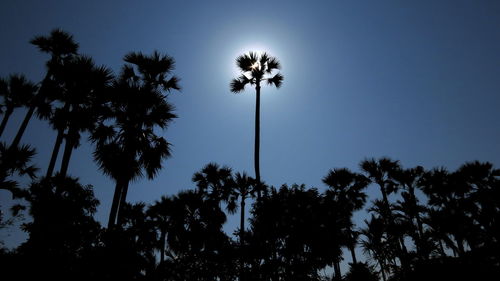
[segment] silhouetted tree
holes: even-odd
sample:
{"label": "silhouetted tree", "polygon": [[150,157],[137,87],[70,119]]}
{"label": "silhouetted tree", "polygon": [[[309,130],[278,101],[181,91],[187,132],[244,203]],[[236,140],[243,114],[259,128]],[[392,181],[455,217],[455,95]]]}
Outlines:
{"label": "silhouetted tree", "polygon": [[361,243],[364,251],[367,254],[377,263],[380,268],[380,272],[384,281],[388,280],[386,275],[389,271],[388,267],[388,263],[393,255],[392,251],[394,251],[393,247],[390,247],[386,242],[386,234],[385,225],[382,219],[376,217],[372,215],[370,220],[365,220],[366,228],[360,232],[366,237]]}
{"label": "silhouetted tree", "polygon": [[259,55],[254,52],[248,52],[250,53],[239,56],[236,60],[237,65],[242,74],[237,78],[232,80],[230,84],[230,89],[232,93],[239,93],[244,90],[244,87],[248,84],[255,86],[256,92],[256,103],[255,126],[255,147],[254,156],[255,178],[259,187],[261,183],[259,155],[260,147],[260,98],[261,82],[267,82],[268,85],[273,85],[278,88],[281,87],[284,78],[281,73],[273,73],[281,68],[279,61],[274,57],[272,57],[265,53]]}
{"label": "silhouetted tree", "polygon": [[[62,82],[60,95],[58,99],[63,104],[60,118],[65,119],[61,122],[65,133],[65,145],[64,152],[61,164],[60,174],[64,177],[67,172],[72,151],[79,145],[80,135],[83,132],[92,130],[95,126],[97,122],[101,120],[104,113],[104,106],[108,99],[109,86],[112,79],[111,71],[105,67],[100,67],[96,66],[91,58],[83,56],[77,56],[65,63],[64,67],[58,69],[55,75],[58,80]],[[46,176],[50,176],[48,172]]]}
{"label": "silhouetted tree", "polygon": [[167,280],[232,280],[226,276],[234,275],[235,259],[229,239],[221,229],[226,220],[226,218],[219,205],[215,200],[206,200],[201,193],[192,191],[187,191],[180,193],[172,198],[172,206],[170,215],[171,221],[167,234],[168,248],[166,254],[168,258],[164,263]]}
{"label": "silhouetted tree", "polygon": [[351,265],[350,263],[350,268],[346,275],[344,279],[346,281],[378,281],[379,279],[377,275],[374,271],[368,264],[364,263],[352,263]]}
{"label": "silhouetted tree", "polygon": [[129,182],[134,179],[140,177],[145,173],[149,178],[153,178],[162,167],[162,160],[170,156],[169,143],[162,137],[155,134],[154,129],[158,127],[164,130],[176,116],[173,112],[174,108],[166,99],[165,91],[179,89],[177,83],[178,79],[174,76],[169,79],[167,77],[173,69],[174,61],[172,57],[160,55],[156,52],[150,56],[146,56],[139,53],[132,53],[125,56],[125,60],[136,66],[138,74],[132,65],[125,65],[119,77],[115,80],[110,104],[110,117],[112,124],[102,122],[93,133],[92,138],[96,145],[94,157],[103,172],[115,180],[116,184],[109,220],[108,227],[114,226],[117,220],[120,221],[120,205],[125,203]]}
{"label": "silhouetted tree", "polygon": [[34,165],[30,165],[31,160],[35,154],[35,150],[27,145],[20,147],[6,147],[4,143],[0,143],[0,188],[9,191],[15,199],[20,198],[26,198],[26,191],[19,187],[17,180],[11,177],[17,175],[21,176],[26,175],[32,179],[36,178],[36,174],[37,169]]}
{"label": "silhouetted tree", "polygon": [[3,113],[4,115],[1,123],[0,124],[0,136],[2,135],[4,130],[11,115],[15,109],[21,107],[29,105],[29,102],[33,97],[36,92],[37,88],[34,84],[29,81],[22,75],[10,75],[8,79],[0,79],[0,95],[3,99],[2,104]]}
{"label": "silhouetted tree", "polygon": [[[38,92],[30,102],[30,107],[10,147],[15,147],[19,144],[22,137],[32,116],[37,108],[39,114],[46,116],[50,102],[51,102],[50,93],[51,92],[45,89],[53,87],[52,82],[53,76],[52,69],[57,65],[64,64],[64,61],[70,58],[77,53],[78,48],[78,44],[74,42],[72,35],[59,29],[54,29],[48,37],[41,36],[37,36],[29,42],[38,47],[40,51],[50,54],[51,58],[47,63],[47,72]],[[62,138],[62,134],[58,138]]]}
{"label": "silhouetted tree", "polygon": [[239,231],[240,253],[240,280],[245,280],[245,262],[246,258],[245,243],[245,200],[250,197],[251,198],[255,196],[256,192],[255,186],[256,186],[254,179],[247,176],[246,173],[236,173],[234,176],[234,187],[232,190],[231,197],[230,201],[236,201],[240,198],[240,227]]}
{"label": "silhouetted tree", "polygon": [[195,173],[192,178],[192,181],[196,184],[198,192],[200,192],[205,199],[214,201],[218,203],[222,202],[226,203],[228,212],[232,214],[236,211],[237,206],[235,198],[231,196],[235,187],[231,168],[224,166],[220,166],[216,163],[209,163],[203,167],[200,171]]}
{"label": "silhouetted tree", "polygon": [[[328,175],[323,178],[323,182],[330,187],[326,192],[325,196],[344,205],[343,209],[349,221],[352,219],[353,212],[361,209],[366,201],[366,195],[363,191],[369,183],[369,181],[365,176],[351,172],[349,169],[343,168],[341,169],[334,169],[329,171]],[[354,239],[357,235],[354,230],[351,222],[348,226],[346,235],[348,236],[348,247],[351,252],[353,263],[356,264],[357,262],[355,254],[356,239]]]}
{"label": "silhouetted tree", "polygon": [[413,239],[416,248],[417,256],[422,259],[428,258],[431,253],[433,247],[431,242],[427,238],[427,236],[424,232],[423,221],[423,217],[427,211],[425,207],[419,203],[419,200],[416,195],[416,191],[420,184],[421,179],[425,171],[422,166],[418,166],[410,169],[402,169],[397,171],[394,177],[398,183],[402,191],[401,196],[402,200],[398,200],[395,205],[395,210],[399,212],[399,216],[402,220],[402,224],[406,226],[406,233]]}
{"label": "silhouetted tree", "polygon": [[248,238],[249,246],[250,267],[251,280],[319,280],[318,271],[328,265],[333,263],[341,254],[340,246],[343,242],[338,239],[339,229],[343,228],[334,216],[338,210],[322,204],[321,196],[316,189],[307,189],[303,186],[295,185],[291,187],[284,185],[278,190],[271,188],[269,194],[256,201],[252,210],[251,227],[251,232]]}
{"label": "silhouetted tree", "polygon": [[92,187],[79,184],[77,179],[71,178],[64,178],[57,175],[49,179],[43,179],[30,185],[28,194],[25,198],[29,203],[29,212],[34,221],[23,224],[23,230],[29,233],[29,239],[18,248],[19,253],[24,259],[29,269],[19,273],[20,279],[24,277],[39,278],[49,278],[56,280],[78,279],[85,269],[80,266],[84,253],[97,245],[97,238],[100,231],[100,225],[94,220],[93,216],[99,203],[93,194]]}
{"label": "silhouetted tree", "polygon": [[[370,180],[378,186],[382,195],[382,199],[379,203],[374,210],[377,210],[387,227],[385,229],[387,232],[387,238],[392,245],[397,250],[396,253],[403,267],[406,268],[409,266],[408,261],[408,255],[404,240],[404,227],[395,218],[388,196],[398,191],[399,187],[395,178],[396,174],[401,168],[398,161],[394,161],[385,157],[377,160],[373,159],[367,159],[361,162],[360,167]],[[396,266],[395,262],[392,266]]]}

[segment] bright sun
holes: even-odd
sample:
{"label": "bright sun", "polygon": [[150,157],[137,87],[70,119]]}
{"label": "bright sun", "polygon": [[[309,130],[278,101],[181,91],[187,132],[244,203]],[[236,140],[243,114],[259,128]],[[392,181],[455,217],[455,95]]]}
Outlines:
{"label": "bright sun", "polygon": [[259,62],[257,62],[251,66],[252,69],[256,69],[259,68],[260,65]]}

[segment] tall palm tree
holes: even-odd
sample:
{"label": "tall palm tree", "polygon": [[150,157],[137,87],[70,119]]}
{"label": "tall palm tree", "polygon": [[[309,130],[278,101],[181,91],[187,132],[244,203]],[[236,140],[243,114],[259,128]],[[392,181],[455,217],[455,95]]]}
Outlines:
{"label": "tall palm tree", "polygon": [[27,105],[34,95],[37,89],[35,85],[29,81],[22,75],[10,75],[8,79],[0,79],[0,94],[3,98],[3,102],[2,107],[5,107],[4,116],[0,125],[0,136],[2,135],[10,116],[16,108],[22,107]]}
{"label": "tall palm tree", "polygon": [[108,227],[113,227],[117,221],[120,222],[120,207],[125,204],[129,184],[131,180],[142,177],[145,173],[149,179],[153,179],[162,167],[162,160],[170,156],[170,144],[162,137],[155,133],[156,128],[165,129],[173,119],[177,117],[173,112],[175,107],[166,100],[166,92],[180,89],[177,83],[178,79],[170,74],[174,65],[173,58],[155,53],[151,56],[147,56],[140,53],[132,53],[125,56],[125,60],[131,63],[124,66],[120,75],[114,82],[109,110],[110,111],[108,120],[102,120],[92,134],[92,139],[96,145],[94,153],[94,158],[103,172],[115,180],[116,184],[109,220]]}
{"label": "tall palm tree", "polygon": [[259,157],[260,141],[260,99],[261,83],[265,82],[269,85],[273,85],[277,88],[280,88],[284,79],[283,74],[275,72],[281,68],[280,62],[274,57],[269,56],[267,53],[260,54],[260,56],[254,52],[250,52],[247,54],[241,55],[236,59],[236,63],[242,74],[237,78],[232,80],[230,84],[230,89],[232,93],[238,93],[242,92],[247,84],[255,87],[256,93],[255,131],[255,147],[254,156],[255,178],[258,186],[261,186]]}
{"label": "tall palm tree", "polygon": [[[46,64],[47,68],[47,72],[42,82],[39,90],[36,96],[31,100],[29,109],[10,147],[14,147],[18,145],[24,133],[31,118],[36,110],[42,115],[46,114],[47,108],[47,104],[50,103],[50,92],[47,88],[53,88],[52,75],[53,77],[53,68],[58,65],[64,64],[64,61],[70,58],[77,53],[78,45],[73,39],[72,35],[60,29],[54,29],[48,37],[42,36],[37,36],[29,42],[38,47],[38,49],[44,53],[47,53],[51,55],[50,59]],[[62,138],[62,132],[61,134],[59,138]]]}
{"label": "tall palm tree", "polygon": [[253,197],[255,193],[254,184],[255,180],[245,174],[247,173],[239,173],[239,172],[234,175],[234,190],[232,190],[231,198],[232,196],[235,202],[239,197],[240,201],[240,243],[242,247],[243,245],[245,226],[245,200],[250,197]]}
{"label": "tall palm tree", "polygon": [[400,187],[404,190],[401,194],[403,201],[398,201],[396,207],[397,210],[401,211],[409,227],[409,230],[417,230],[415,231],[410,231],[410,235],[414,240],[417,252],[421,258],[426,258],[429,253],[425,248],[423,223],[422,216],[425,211],[425,207],[420,204],[415,192],[419,185],[420,180],[424,173],[423,167],[419,166],[409,169],[402,169],[396,172],[395,178],[399,184]]}
{"label": "tall palm tree", "polygon": [[386,274],[388,271],[388,267],[387,265],[388,261],[392,255],[391,251],[391,247],[387,247],[387,243],[385,241],[385,223],[379,218],[377,218],[372,215],[370,220],[365,220],[366,228],[361,231],[362,235],[364,235],[366,239],[361,242],[364,252],[370,255],[372,259],[376,261],[380,268],[380,272],[384,281],[388,280],[387,279]]}
{"label": "tall palm tree", "polygon": [[407,262],[407,252],[402,233],[401,233],[399,225],[396,223],[392,208],[388,198],[392,193],[396,193],[399,187],[399,186],[395,178],[397,173],[401,168],[399,161],[395,161],[385,157],[376,160],[374,159],[366,159],[360,163],[360,168],[372,182],[378,185],[382,195],[382,200],[378,205],[381,217],[387,226],[388,238],[394,244],[398,251],[401,263],[406,270],[408,265]]}
{"label": "tall palm tree", "polygon": [[[363,175],[351,172],[349,169],[343,168],[341,169],[334,169],[329,171],[328,175],[323,178],[323,182],[330,188],[326,192],[326,197],[338,202],[343,206],[344,213],[349,221],[351,221],[353,213],[354,212],[361,209],[366,201],[366,195],[363,191],[369,183],[369,180]],[[353,263],[357,263],[356,255],[354,250],[357,242],[357,233],[354,231],[352,222],[347,227],[346,231],[348,247],[351,252]]]}
{"label": "tall palm tree", "polygon": [[245,239],[244,241],[245,233],[245,202],[246,198],[254,196],[256,190],[255,187],[255,180],[247,176],[246,173],[239,173],[239,172],[234,175],[234,189],[232,195],[235,201],[240,197],[240,225],[239,238],[241,255],[240,258],[240,280],[245,280],[245,261],[246,257],[245,252]]}
{"label": "tall palm tree", "polygon": [[[65,176],[67,172],[72,152],[78,146],[81,132],[89,131],[94,128],[96,123],[101,120],[104,113],[104,107],[108,100],[108,94],[110,83],[112,79],[111,71],[103,66],[99,67],[95,65],[93,61],[90,57],[82,56],[77,56],[63,67],[60,72],[60,79],[63,83],[63,92],[59,100],[64,104],[61,118],[65,119],[66,132],[65,137],[65,147],[61,164],[60,175]],[[51,176],[48,171],[46,176]]]}
{"label": "tall palm tree", "polygon": [[394,161],[388,158],[383,157],[378,160],[372,159],[367,159],[361,162],[360,166],[361,170],[365,172],[367,176],[371,181],[379,186],[383,199],[383,201],[388,209],[389,205],[388,195],[397,191],[397,186],[395,181],[394,176],[401,168],[398,161]]}

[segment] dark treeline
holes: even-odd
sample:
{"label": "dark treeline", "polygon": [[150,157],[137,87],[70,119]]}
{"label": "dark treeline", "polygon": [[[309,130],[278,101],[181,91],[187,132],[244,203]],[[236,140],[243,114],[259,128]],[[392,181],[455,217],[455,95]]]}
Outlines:
{"label": "dark treeline", "polygon": [[[386,158],[363,160],[357,172],[342,167],[330,170],[323,179],[326,189],[322,191],[302,185],[269,186],[260,180],[258,160],[255,164],[257,179],[212,162],[193,175],[193,188],[174,195],[164,196],[151,204],[127,203],[127,192],[131,181],[145,176],[151,180],[162,168],[162,161],[170,156],[170,143],[156,132],[166,129],[176,115],[168,97],[169,93],[180,89],[177,77],[173,75],[174,59],[157,51],[152,54],[130,53],[124,57],[125,64],[117,76],[105,66],[97,66],[91,58],[80,54],[72,36],[60,30],[55,30],[47,36],[36,37],[30,42],[41,51],[50,55],[43,80],[35,85],[20,74],[0,80],[3,119],[0,125],[0,137],[14,110],[25,107],[27,113],[12,143],[0,143],[0,189],[9,191],[13,202],[10,215],[0,215],[0,229],[6,229],[24,214],[31,217],[20,226],[28,235],[28,240],[13,249],[0,248],[1,280],[344,280],[349,281],[402,280],[496,280],[500,273],[500,171],[489,163],[469,162],[454,171],[419,167],[405,168],[397,161]],[[83,140],[86,135],[94,148],[93,158],[103,173],[115,181],[115,189],[107,226],[102,225],[93,217],[100,202],[94,195],[93,188],[68,174],[71,155]],[[42,176],[33,163],[35,148],[21,142],[30,120],[36,117],[49,122],[56,133],[51,160],[36,165],[46,165],[46,173]],[[261,64],[247,63],[257,81],[241,76],[231,85],[233,93],[241,91],[245,84],[259,82],[267,68],[280,68],[275,58],[264,57]],[[240,225],[231,236],[222,230],[228,215],[239,214]],[[370,217],[361,224],[354,223],[353,214],[361,210],[367,211]],[[280,85],[284,77],[277,74],[269,84]],[[352,261],[344,273],[340,265],[343,260]],[[381,198],[368,202],[367,192]],[[245,210],[250,210],[250,218],[245,218]],[[62,165],[56,167],[58,157]]]}

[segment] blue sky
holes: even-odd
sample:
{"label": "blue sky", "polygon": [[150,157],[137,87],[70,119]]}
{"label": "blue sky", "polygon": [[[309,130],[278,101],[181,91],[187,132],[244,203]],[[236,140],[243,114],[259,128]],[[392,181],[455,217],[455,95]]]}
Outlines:
{"label": "blue sky", "polygon": [[[442,166],[454,169],[465,162],[474,160],[489,161],[500,167],[500,1],[495,1],[161,1],[25,1],[5,0],[0,3],[0,76],[22,72],[35,82],[42,80],[47,57],[27,42],[35,35],[47,35],[53,28],[61,28],[73,34],[82,52],[117,72],[122,64],[122,57],[129,51],[151,52],[156,49],[176,58],[176,75],[181,78],[182,92],[170,95],[179,117],[163,134],[173,145],[173,156],[165,162],[165,168],[154,181],[140,180],[131,184],[128,201],[152,202],[162,195],[193,187],[190,176],[208,162],[216,162],[253,175],[253,141],[255,98],[251,88],[238,96],[229,92],[229,81],[238,75],[234,64],[236,56],[250,50],[266,50],[281,60],[285,79],[282,89],[263,88],[261,111],[261,173],[263,180],[272,185],[302,183],[323,189],[322,179],[332,167],[346,167],[356,170],[360,161],[367,157],[387,156],[401,161],[405,167],[420,165],[428,168]],[[101,221],[106,222],[114,186],[110,179],[100,173],[91,158],[92,146],[85,142],[73,154],[68,173],[80,177],[83,184],[92,184],[101,203],[97,216]],[[32,121],[22,141],[36,147],[39,156],[34,160],[43,172],[46,168],[56,134],[44,122]],[[10,142],[24,114],[21,110],[11,118],[2,141]],[[12,232],[0,236],[11,244],[21,241],[22,235]],[[8,193],[0,192],[0,205],[9,205]],[[368,190],[371,197],[379,195],[375,187]],[[231,221],[227,229],[235,229],[236,223]]]}

